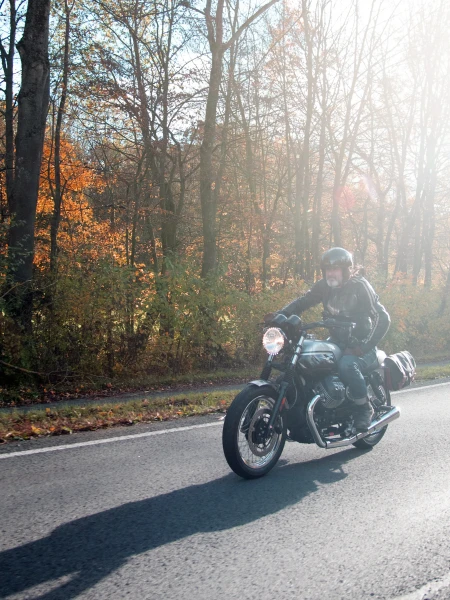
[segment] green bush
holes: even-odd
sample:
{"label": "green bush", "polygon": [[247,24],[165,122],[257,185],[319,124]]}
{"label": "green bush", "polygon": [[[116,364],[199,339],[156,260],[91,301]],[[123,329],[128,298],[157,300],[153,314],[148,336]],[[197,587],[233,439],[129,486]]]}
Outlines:
{"label": "green bush", "polygon": [[415,286],[409,281],[399,279],[390,283],[380,294],[380,298],[391,316],[391,327],[382,344],[389,353],[407,349],[418,358],[450,353],[450,309],[448,305],[442,311],[442,302],[445,289],[441,288],[424,289],[420,286]]}
{"label": "green bush", "polygon": [[[279,309],[305,291],[307,287],[304,282],[292,282],[285,286],[250,295],[229,285],[225,276],[202,280],[195,265],[188,262],[172,264],[165,277],[156,277],[149,269],[118,264],[110,256],[91,264],[75,263],[67,258],[61,260],[58,279],[52,281],[44,274],[37,279],[33,322],[33,339],[25,343],[4,311],[0,313],[1,360],[21,366],[33,367],[24,358],[24,347],[33,348],[34,369],[45,374],[50,382],[72,382],[87,378],[93,381],[122,381],[154,376],[169,376],[177,374],[262,364],[264,357],[261,344],[263,315]],[[377,290],[392,319],[391,328],[380,346],[389,353],[409,349],[417,358],[450,353],[450,307],[442,308],[443,289],[424,290],[405,280],[397,280]],[[304,314],[304,320],[317,320],[323,308],[318,306]],[[16,371],[15,378],[25,376]]]}

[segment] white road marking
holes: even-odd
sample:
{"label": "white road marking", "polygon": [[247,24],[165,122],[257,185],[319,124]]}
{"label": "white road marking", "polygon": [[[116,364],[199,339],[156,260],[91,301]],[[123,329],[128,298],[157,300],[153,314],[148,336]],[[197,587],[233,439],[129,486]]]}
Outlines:
{"label": "white road marking", "polygon": [[419,589],[415,590],[415,591],[401,596],[397,596],[390,600],[426,600],[430,595],[439,592],[443,588],[450,585],[450,574],[442,579],[432,582],[427,583]]}
{"label": "white road marking", "polygon": [[120,436],[104,439],[48,447],[37,449],[14,452],[6,454],[0,454],[0,459],[5,459],[20,456],[36,454],[70,449],[109,443],[147,437],[172,433],[176,432],[193,430],[203,428],[224,425],[221,421],[211,423],[165,429],[143,433]]}
{"label": "white road marking", "polygon": [[[176,432],[193,430],[203,428],[222,425],[222,419],[217,422],[183,427],[179,427],[161,430],[115,437],[111,438],[62,445],[22,451],[0,454],[0,460],[20,456],[44,453],[103,444],[121,441],[148,437],[172,433]],[[414,392],[445,386],[449,386],[450,382],[433,384],[416,388],[409,388],[392,393],[395,395],[410,392]]]}
{"label": "white road marking", "polygon": [[424,386],[408,388],[409,389],[404,389],[397,391],[391,393],[394,395],[401,394],[411,392],[416,392],[433,388],[441,387],[450,385],[450,382],[444,382],[446,383],[432,384]]}

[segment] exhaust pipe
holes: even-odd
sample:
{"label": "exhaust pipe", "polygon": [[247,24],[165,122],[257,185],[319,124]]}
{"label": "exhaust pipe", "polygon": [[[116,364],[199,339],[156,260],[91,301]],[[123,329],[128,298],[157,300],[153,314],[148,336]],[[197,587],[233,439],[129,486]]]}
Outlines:
{"label": "exhaust pipe", "polygon": [[314,420],[314,409],[317,403],[321,399],[320,395],[316,395],[308,404],[307,413],[307,421],[315,442],[320,447],[328,449],[347,446],[374,433],[375,431],[384,427],[401,416],[400,415],[400,410],[396,407],[394,407],[377,420],[372,423],[366,432],[362,432],[350,437],[334,441],[324,440],[321,436]]}

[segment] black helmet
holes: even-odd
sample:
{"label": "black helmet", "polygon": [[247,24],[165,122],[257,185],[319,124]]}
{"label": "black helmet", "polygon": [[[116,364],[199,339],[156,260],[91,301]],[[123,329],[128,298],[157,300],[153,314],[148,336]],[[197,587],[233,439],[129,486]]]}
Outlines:
{"label": "black helmet", "polygon": [[344,279],[348,279],[350,275],[350,270],[353,266],[353,261],[352,254],[348,251],[343,248],[336,247],[328,250],[322,256],[320,265],[322,270],[323,275],[325,278],[325,269],[331,267],[340,267],[343,269]]}

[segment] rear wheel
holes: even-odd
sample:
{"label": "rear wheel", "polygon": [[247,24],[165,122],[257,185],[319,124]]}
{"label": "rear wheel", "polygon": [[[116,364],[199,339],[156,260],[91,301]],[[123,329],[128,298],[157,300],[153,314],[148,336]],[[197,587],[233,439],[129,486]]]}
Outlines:
{"label": "rear wheel", "polygon": [[240,476],[249,479],[261,477],[268,473],[276,464],[283,450],[286,438],[286,424],[281,415],[277,419],[273,430],[270,434],[267,427],[277,396],[276,391],[270,386],[264,386],[258,387],[251,385],[238,394],[228,409],[225,419],[222,440],[225,457],[232,470]]}
{"label": "rear wheel", "polygon": [[[391,399],[389,390],[385,386],[380,377],[380,381],[372,381],[368,386],[368,396],[374,411],[374,415],[373,420],[380,418],[385,411],[379,407],[382,406],[391,406]],[[386,425],[368,436],[354,443],[353,446],[359,449],[369,449],[375,446],[382,438],[385,434],[388,426]]]}

